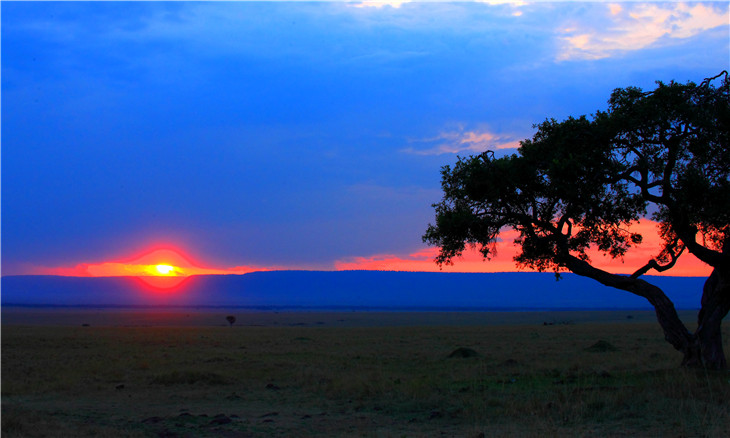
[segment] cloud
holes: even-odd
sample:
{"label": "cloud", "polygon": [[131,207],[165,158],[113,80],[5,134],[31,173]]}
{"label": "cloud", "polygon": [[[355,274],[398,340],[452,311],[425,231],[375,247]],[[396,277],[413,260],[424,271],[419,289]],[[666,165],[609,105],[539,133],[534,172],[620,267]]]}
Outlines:
{"label": "cloud", "polygon": [[420,147],[410,147],[403,150],[403,152],[421,155],[431,155],[456,154],[464,152],[473,153],[479,153],[489,150],[494,150],[517,149],[520,145],[515,136],[506,134],[497,134],[487,130],[471,130],[467,131],[460,127],[457,131],[445,131],[434,137],[410,141],[413,143],[423,145]]}
{"label": "cloud", "polygon": [[508,4],[514,6],[523,6],[528,4],[530,3],[520,0],[475,0],[476,3],[483,3],[491,5],[497,5]]}
{"label": "cloud", "polygon": [[405,3],[409,3],[409,0],[402,0],[380,1],[375,1],[367,0],[362,2],[354,3],[348,3],[348,5],[353,7],[360,8],[381,8],[386,7],[399,8]]}
{"label": "cloud", "polygon": [[496,6],[507,5],[511,7],[512,11],[511,15],[517,17],[523,16],[523,12],[519,8],[523,6],[529,5],[530,3],[520,0],[475,0],[475,3],[482,3],[487,4],[491,6]]}
{"label": "cloud", "polygon": [[[349,6],[361,8],[366,7],[370,7],[381,8],[387,6],[398,8],[405,3],[440,3],[440,0],[366,0],[359,2],[346,2]],[[471,0],[463,3],[481,3],[491,5],[509,5],[515,7],[524,6],[529,4],[528,2],[521,0]]]}
{"label": "cloud", "polygon": [[[475,249],[467,249],[461,257],[455,260],[453,265],[439,267],[434,261],[438,253],[438,248],[424,248],[405,255],[388,254],[349,258],[335,262],[335,270],[375,270],[437,272],[513,272],[518,270],[513,259],[520,249],[512,243],[518,234],[512,230],[504,230],[500,237],[502,241],[497,243],[497,254],[488,261]],[[641,233],[645,241],[640,245],[631,249],[623,260],[610,258],[595,251],[588,252],[594,266],[612,273],[631,274],[659,254],[662,246],[656,231],[656,223],[646,218],[633,226],[631,231]],[[709,276],[711,268],[690,254],[685,252],[673,268],[663,273],[651,271],[647,275],[682,276]]]}
{"label": "cloud", "polygon": [[595,60],[609,57],[626,52],[635,51],[651,47],[668,45],[678,40],[694,37],[702,32],[723,26],[727,28],[729,20],[727,4],[718,6],[698,3],[659,4],[652,3],[607,5],[609,23],[595,23],[588,25],[584,20],[579,23],[564,25],[560,31],[562,46],[557,58],[561,61],[579,59]]}

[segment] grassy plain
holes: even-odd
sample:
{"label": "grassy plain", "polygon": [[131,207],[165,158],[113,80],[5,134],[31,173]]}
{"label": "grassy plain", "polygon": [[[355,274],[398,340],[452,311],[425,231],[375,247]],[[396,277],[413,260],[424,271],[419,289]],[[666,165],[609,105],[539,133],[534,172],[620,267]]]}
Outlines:
{"label": "grassy plain", "polygon": [[[153,318],[140,327],[118,321],[136,321],[133,314],[88,318],[89,326],[56,325],[47,317],[44,324],[22,324],[20,319],[2,317],[2,437],[68,436],[83,437],[210,437],[309,436],[398,437],[443,436],[466,437],[493,436],[726,436],[730,421],[730,374],[679,369],[680,356],[664,340],[658,325],[643,313],[627,320],[627,312],[617,312],[611,319],[604,314],[581,313],[516,315],[484,325],[477,314],[370,314],[364,313],[330,314],[265,314],[244,316],[231,328],[220,315],[201,324],[166,326]],[[467,357],[448,357],[460,347]],[[549,321],[546,315],[560,315]]]}

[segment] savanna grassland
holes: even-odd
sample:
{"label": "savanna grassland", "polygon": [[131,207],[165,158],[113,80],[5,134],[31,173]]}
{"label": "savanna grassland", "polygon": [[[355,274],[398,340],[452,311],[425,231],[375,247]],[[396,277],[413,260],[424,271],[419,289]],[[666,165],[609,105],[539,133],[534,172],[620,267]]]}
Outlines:
{"label": "savanna grassland", "polygon": [[657,323],[639,318],[610,322],[592,322],[585,316],[548,325],[516,319],[517,324],[474,325],[470,324],[428,325],[393,324],[399,314],[384,314],[383,324],[347,325],[347,320],[358,315],[344,313],[335,319],[343,325],[292,315],[286,325],[244,326],[240,321],[234,326],[195,326],[91,326],[2,324],[2,436],[158,437],[359,436],[367,437],[436,436],[726,436],[730,422],[730,377],[729,373],[679,369],[680,356],[665,342]]}

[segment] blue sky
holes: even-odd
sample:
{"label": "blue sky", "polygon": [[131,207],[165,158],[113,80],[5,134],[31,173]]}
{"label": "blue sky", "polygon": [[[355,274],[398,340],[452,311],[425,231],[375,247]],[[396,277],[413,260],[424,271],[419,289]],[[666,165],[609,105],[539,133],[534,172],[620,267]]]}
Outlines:
{"label": "blue sky", "polygon": [[39,269],[116,260],[158,244],[171,244],[209,265],[333,270],[342,262],[381,257],[407,258],[425,249],[420,237],[433,217],[432,204],[440,199],[440,167],[466,155],[491,148],[509,154],[520,140],[532,136],[534,123],[602,110],[613,88],[629,86],[652,88],[655,80],[699,81],[730,67],[728,3],[397,3],[393,5],[325,2],[223,3],[149,2],[2,2],[2,273],[32,273]]}

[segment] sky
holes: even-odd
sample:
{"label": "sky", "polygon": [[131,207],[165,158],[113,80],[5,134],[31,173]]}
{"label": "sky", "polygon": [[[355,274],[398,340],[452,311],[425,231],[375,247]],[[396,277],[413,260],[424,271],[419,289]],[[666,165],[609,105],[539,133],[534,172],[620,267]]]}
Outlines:
{"label": "sky", "polygon": [[[257,270],[290,269],[339,270],[343,269],[440,270],[433,262],[437,249],[427,247],[420,238],[434,218],[432,204],[440,201],[440,168],[463,156],[491,149],[500,154],[514,153],[519,141],[533,136],[535,123],[605,110],[612,89],[629,86],[653,89],[655,81],[699,82],[730,67],[729,3],[476,2],[472,3],[366,2],[248,2],[2,2],[2,274],[131,275],[152,263],[173,263],[186,273],[241,273]],[[499,272],[515,270],[509,232],[496,260],[486,263],[472,253],[443,271]],[[647,243],[619,265],[597,257],[596,264],[631,273],[655,254],[652,223],[644,222]],[[668,275],[706,275],[710,270],[688,255]]]}

